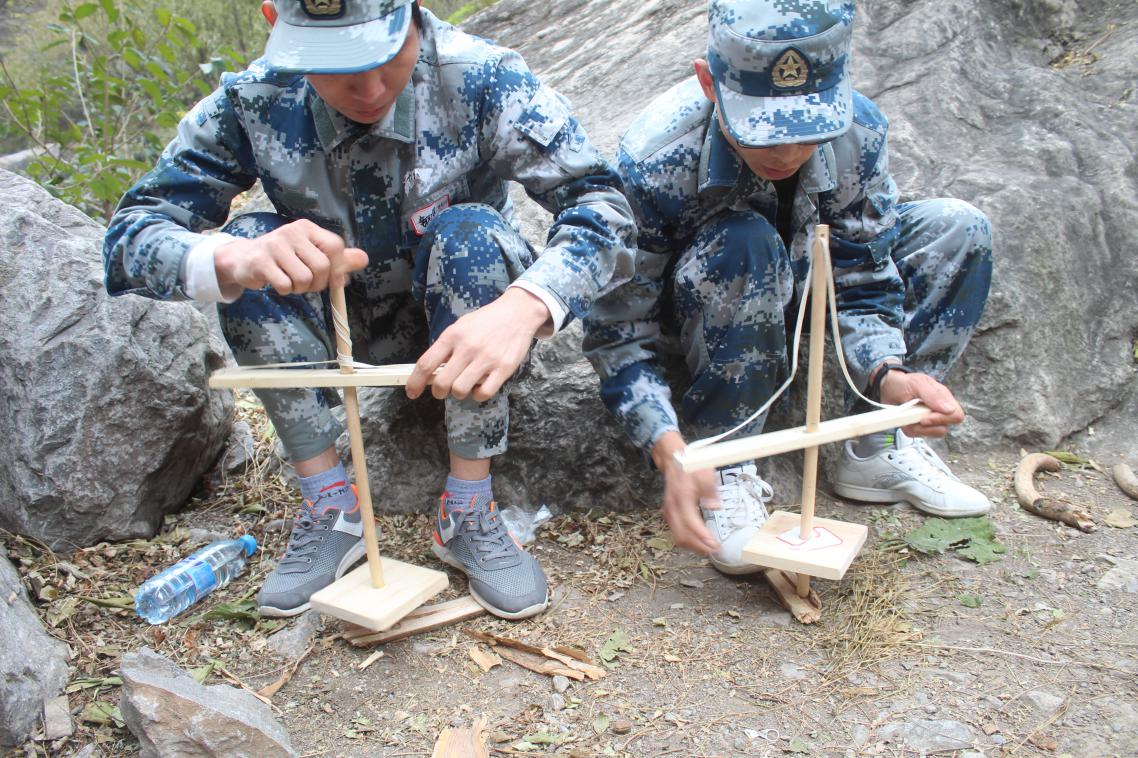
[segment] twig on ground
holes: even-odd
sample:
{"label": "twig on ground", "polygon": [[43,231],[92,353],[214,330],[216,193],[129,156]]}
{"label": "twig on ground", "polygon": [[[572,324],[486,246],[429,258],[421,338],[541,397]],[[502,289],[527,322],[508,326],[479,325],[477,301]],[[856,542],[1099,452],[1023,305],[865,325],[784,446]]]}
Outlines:
{"label": "twig on ground", "polygon": [[315,646],[315,642],[312,642],[307,648],[298,658],[289,665],[276,681],[258,691],[257,694],[266,699],[266,702],[274,696],[283,686],[289,682],[302,661],[311,653]]}

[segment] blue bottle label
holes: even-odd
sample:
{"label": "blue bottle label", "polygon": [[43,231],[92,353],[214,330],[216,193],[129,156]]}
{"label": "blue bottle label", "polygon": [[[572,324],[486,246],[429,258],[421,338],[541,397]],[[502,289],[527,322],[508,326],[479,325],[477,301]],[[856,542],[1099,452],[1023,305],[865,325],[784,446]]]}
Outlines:
{"label": "blue bottle label", "polygon": [[216,577],[213,570],[209,564],[199,559],[194,559],[187,568],[190,576],[198,592],[199,596],[203,595],[213,589],[217,583]]}

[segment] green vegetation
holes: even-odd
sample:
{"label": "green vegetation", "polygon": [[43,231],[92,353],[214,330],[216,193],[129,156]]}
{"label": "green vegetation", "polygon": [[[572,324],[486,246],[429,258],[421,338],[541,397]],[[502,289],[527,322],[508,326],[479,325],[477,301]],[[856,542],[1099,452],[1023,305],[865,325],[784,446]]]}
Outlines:
{"label": "green vegetation", "polygon": [[[0,153],[36,147],[42,154],[28,165],[26,172],[55,195],[104,222],[128,186],[153,165],[184,113],[214,88],[223,70],[239,70],[262,52],[268,31],[254,3],[207,0],[179,4],[171,0],[47,0],[31,10],[0,4]],[[426,0],[422,5],[455,23],[492,4],[495,0]]]}
{"label": "green vegetation", "polygon": [[424,1],[423,6],[430,8],[439,18],[444,18],[453,24],[459,24],[467,18],[477,12],[495,4],[496,0],[470,0],[465,2],[461,0],[434,0],[430,2]]}
{"label": "green vegetation", "polygon": [[[5,106],[2,136],[10,149],[35,146],[43,153],[26,167],[27,173],[51,192],[97,219],[106,219],[123,193],[142,172],[152,167],[186,109],[213,89],[222,70],[244,66],[246,54],[218,41],[208,45],[196,22],[169,9],[174,3],[152,3],[141,0],[99,0],[95,2],[57,2],[55,17],[46,16],[47,9],[9,20],[11,26],[35,31],[20,38],[35,41],[35,49],[17,48],[0,60],[0,98]],[[231,39],[248,42],[249,34],[243,26],[231,25]]]}

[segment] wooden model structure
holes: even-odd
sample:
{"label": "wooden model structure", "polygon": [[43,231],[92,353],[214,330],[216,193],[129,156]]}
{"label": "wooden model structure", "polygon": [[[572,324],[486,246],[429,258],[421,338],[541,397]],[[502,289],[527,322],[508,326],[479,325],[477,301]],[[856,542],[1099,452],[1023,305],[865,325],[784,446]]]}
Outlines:
{"label": "wooden model structure", "polygon": [[768,568],[764,573],[782,603],[803,623],[811,623],[821,618],[821,600],[810,588],[810,576],[837,580],[843,576],[867,537],[867,526],[814,517],[819,445],[916,423],[930,411],[922,404],[909,404],[821,422],[821,389],[823,374],[825,319],[831,272],[829,253],[829,226],[819,225],[815,229],[811,268],[809,365],[806,426],[701,446],[697,442],[675,456],[684,472],[726,465],[804,448],[801,515],[776,510],[742,551],[743,559]]}
{"label": "wooden model structure", "polygon": [[225,369],[213,372],[208,385],[214,388],[262,388],[343,387],[345,414],[358,490],[368,562],[311,596],[311,608],[377,632],[386,630],[449,585],[446,573],[382,557],[379,552],[360,421],[357,386],[404,386],[415,367],[411,364],[361,368],[354,366],[343,287],[332,287],[330,292],[336,339],[338,369],[287,368],[278,366]]}

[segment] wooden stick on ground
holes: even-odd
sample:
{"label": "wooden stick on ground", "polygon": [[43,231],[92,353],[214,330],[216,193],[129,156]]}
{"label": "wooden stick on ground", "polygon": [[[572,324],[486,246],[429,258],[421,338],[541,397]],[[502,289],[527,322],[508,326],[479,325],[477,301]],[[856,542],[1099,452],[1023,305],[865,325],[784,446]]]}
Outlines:
{"label": "wooden stick on ground", "polygon": [[1138,479],[1131,468],[1127,464],[1120,463],[1113,467],[1112,472],[1114,481],[1121,490],[1132,499],[1138,500]]}
{"label": "wooden stick on ground", "polygon": [[1097,528],[1090,513],[1084,509],[1070,504],[1046,498],[1034,488],[1034,474],[1040,470],[1054,472],[1061,470],[1063,464],[1052,456],[1040,453],[1026,455],[1019,465],[1014,480],[1014,486],[1019,504],[1026,510],[1044,518],[1061,522],[1077,528],[1086,533],[1095,532]]}

